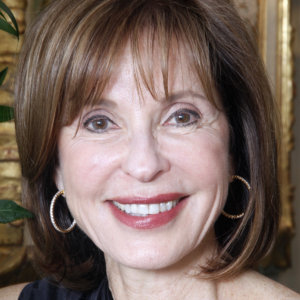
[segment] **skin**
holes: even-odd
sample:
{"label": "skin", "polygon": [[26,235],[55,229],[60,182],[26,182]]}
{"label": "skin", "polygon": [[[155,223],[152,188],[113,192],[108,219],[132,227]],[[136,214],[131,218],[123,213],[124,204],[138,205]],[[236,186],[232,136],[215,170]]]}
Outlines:
{"label": "skin", "polygon": [[[64,189],[68,206],[78,225],[93,241],[104,252],[110,288],[115,300],[154,299],[187,299],[191,300],[206,299],[300,299],[297,294],[278,284],[252,271],[244,272],[238,276],[227,280],[213,281],[199,278],[199,265],[205,265],[206,261],[211,258],[216,250],[216,245],[213,225],[220,214],[226,200],[228,187],[232,173],[231,159],[229,155],[229,131],[226,116],[207,100],[203,92],[202,86],[188,67],[188,61],[182,53],[172,58],[169,86],[172,97],[165,99],[163,89],[159,63],[154,60],[154,69],[159,98],[155,100],[144,86],[139,94],[133,72],[130,48],[127,47],[120,61],[119,68],[104,92],[98,106],[86,108],[81,119],[77,119],[69,126],[64,127],[61,131],[59,141],[59,165],[55,177],[58,189]],[[188,195],[185,206],[172,221],[162,226],[152,229],[134,229],[123,224],[112,214],[108,200],[118,197],[149,197],[172,192],[177,192]],[[9,288],[0,294],[0,299],[16,299],[20,289]]]}
{"label": "skin", "polygon": [[[104,252],[116,262],[132,267],[146,269],[159,269],[173,264],[195,249],[208,234],[212,235],[212,226],[219,215],[226,200],[228,184],[230,179],[228,149],[229,136],[226,118],[205,98],[201,86],[186,67],[186,63],[176,62],[177,71],[171,81],[172,100],[155,101],[147,90],[143,90],[143,101],[138,92],[134,78],[130,50],[127,48],[116,76],[104,93],[101,101],[98,106],[86,109],[76,135],[78,119],[72,125],[62,128],[59,140],[59,157],[60,165],[57,171],[57,184],[60,189],[64,189],[69,209],[79,225]],[[190,196],[185,206],[176,219],[163,227],[146,231],[133,229],[123,225],[112,215],[107,200],[122,197],[153,197],[157,195],[176,192]],[[187,122],[178,123],[173,115],[176,111],[186,117],[191,119]],[[93,121],[106,120],[106,130],[95,129]],[[165,95],[161,86],[161,99]]]}
{"label": "skin", "polygon": [[[70,211],[80,227],[105,254],[108,278],[114,299],[209,299],[235,299],[231,292],[233,287],[246,299],[244,286],[239,284],[244,275],[253,283],[260,275],[249,273],[242,274],[232,281],[210,281],[194,276],[200,270],[196,266],[203,265],[212,257],[216,250],[216,243],[213,226],[225,203],[232,172],[231,159],[229,153],[229,130],[226,116],[207,100],[200,83],[188,67],[188,60],[182,51],[172,57],[170,69],[169,86],[171,97],[166,100],[162,82],[159,60],[154,60],[155,85],[158,90],[158,99],[154,99],[147,89],[142,85],[139,93],[134,75],[132,57],[128,46],[119,62],[119,68],[104,92],[97,106],[88,108],[84,111],[82,119],[77,119],[69,126],[62,128],[59,140],[59,167],[56,173],[56,181],[59,189],[64,189]],[[121,223],[112,213],[107,200],[122,197],[152,197],[161,194],[174,192],[182,193],[188,196],[185,206],[171,222],[157,228],[145,230],[131,228]]]}
{"label": "skin", "polygon": [[[84,109],[82,120],[76,119],[71,125],[62,128],[59,140],[59,167],[56,174],[56,181],[59,189],[64,189],[69,209],[80,227],[105,254],[108,275],[121,280],[116,285],[127,280],[126,278],[148,274],[154,279],[153,275],[164,274],[160,282],[173,278],[173,282],[184,278],[191,280],[182,273],[191,272],[195,266],[206,262],[216,249],[213,226],[225,203],[231,175],[231,169],[229,153],[229,129],[225,115],[206,99],[201,85],[189,68],[187,60],[183,55],[174,56],[169,80],[170,98],[166,100],[162,82],[159,62],[153,63],[159,98],[155,100],[146,88],[142,86],[142,94],[139,93],[134,76],[131,52],[127,47],[116,72],[117,76],[113,77],[97,106]],[[107,200],[122,197],[153,197],[157,195],[176,192],[189,196],[184,207],[174,220],[163,226],[148,230],[134,229],[123,224],[112,214]],[[97,128],[97,122],[102,122],[103,128]],[[120,295],[116,298],[127,299]],[[114,290],[114,280],[111,285]]]}

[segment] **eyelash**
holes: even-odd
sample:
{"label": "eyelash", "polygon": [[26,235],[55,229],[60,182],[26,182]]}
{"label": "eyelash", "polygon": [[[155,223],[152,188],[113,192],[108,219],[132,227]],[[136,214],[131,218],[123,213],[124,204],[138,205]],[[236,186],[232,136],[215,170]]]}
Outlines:
{"label": "eyelash", "polygon": [[[109,129],[115,129],[113,128],[107,128],[109,127],[109,123],[117,128],[118,127],[111,119],[104,115],[96,115],[87,119],[83,124],[85,128],[92,132],[100,133],[104,133]],[[96,128],[92,125],[96,125],[97,122],[101,122],[105,121],[104,128]]]}
{"label": "eyelash", "polygon": [[[175,127],[186,127],[191,126],[198,123],[198,122],[201,118],[200,114],[197,112],[193,110],[187,109],[180,109],[172,113],[164,123],[164,125],[167,125]],[[105,115],[94,115],[85,120],[83,124],[86,129],[92,132],[99,133],[105,133],[109,130],[118,128],[118,125]],[[184,117],[188,117],[188,119],[181,123],[178,119],[179,117],[185,115]],[[98,125],[103,125],[103,127],[101,128],[96,128],[97,124],[98,121]],[[173,123],[171,122],[174,118],[175,122]],[[102,122],[102,124],[99,123]]]}
{"label": "eyelash", "polygon": [[[171,114],[171,116],[166,120],[165,124],[170,125],[176,127],[185,127],[190,126],[195,124],[199,121],[201,117],[199,113],[193,110],[187,109],[180,109]],[[174,124],[170,124],[170,120],[177,118],[181,115],[182,115],[184,114],[188,115],[189,119],[186,123],[180,123],[176,121],[176,123]],[[191,121],[190,119],[192,118],[193,120]]]}

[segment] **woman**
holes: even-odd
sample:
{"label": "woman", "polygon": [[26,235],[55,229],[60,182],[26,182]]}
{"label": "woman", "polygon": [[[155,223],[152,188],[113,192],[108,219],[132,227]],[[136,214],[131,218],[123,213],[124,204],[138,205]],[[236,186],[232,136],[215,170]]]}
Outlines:
{"label": "woman", "polygon": [[276,170],[276,118],[273,101],[263,69],[255,48],[242,23],[228,0],[129,0],[60,0],[52,3],[27,32],[16,80],[16,130],[22,168],[24,205],[36,215],[29,223],[40,269],[45,279],[25,286],[18,299],[300,299],[297,294],[250,270],[270,249],[277,231],[279,210]]}

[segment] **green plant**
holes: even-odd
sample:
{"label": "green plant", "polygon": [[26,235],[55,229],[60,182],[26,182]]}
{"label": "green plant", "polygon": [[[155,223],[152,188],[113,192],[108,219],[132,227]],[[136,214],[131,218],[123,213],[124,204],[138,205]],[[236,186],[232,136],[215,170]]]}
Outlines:
{"label": "green plant", "polygon": [[[0,30],[4,31],[14,36],[18,39],[19,39],[19,32],[18,25],[14,16],[9,8],[1,1],[0,2]],[[0,105],[0,122],[5,122],[10,120],[13,119],[13,110],[11,107]],[[0,71],[0,86],[2,85],[6,76],[8,69],[7,67]],[[12,24],[12,26],[8,21],[9,19]]]}
{"label": "green plant", "polygon": [[[0,223],[8,223],[19,219],[32,217],[31,213],[11,200],[0,200]],[[19,40],[19,32],[18,25],[14,16],[9,8],[0,0],[0,30],[4,31],[14,36]],[[0,105],[0,122],[6,122],[12,120],[14,116],[12,107]],[[7,73],[8,69],[7,67],[0,71],[0,86],[2,85]]]}

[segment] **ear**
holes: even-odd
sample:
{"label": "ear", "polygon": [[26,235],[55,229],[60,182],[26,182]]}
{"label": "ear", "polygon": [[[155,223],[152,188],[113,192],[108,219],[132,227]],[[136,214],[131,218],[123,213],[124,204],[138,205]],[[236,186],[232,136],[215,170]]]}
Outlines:
{"label": "ear", "polygon": [[62,177],[62,173],[59,166],[57,166],[55,170],[54,179],[56,185],[58,190],[59,190],[59,191],[64,189],[63,179]]}

